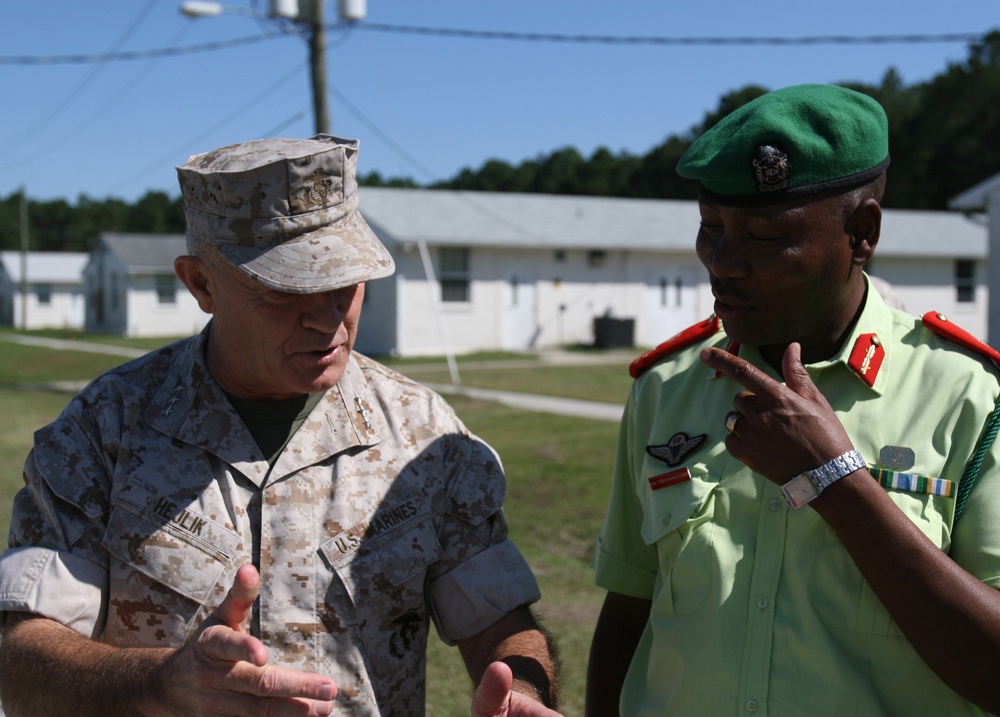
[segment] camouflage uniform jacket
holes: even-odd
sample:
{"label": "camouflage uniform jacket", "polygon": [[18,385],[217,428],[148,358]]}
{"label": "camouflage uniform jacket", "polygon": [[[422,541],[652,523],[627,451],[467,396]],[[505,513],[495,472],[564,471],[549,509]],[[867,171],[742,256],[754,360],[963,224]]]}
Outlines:
{"label": "camouflage uniform jacket", "polygon": [[238,568],[258,551],[262,593],[251,628],[271,650],[272,663],[331,675],[340,687],[338,715],[424,715],[425,649],[430,619],[447,643],[475,635],[516,607],[539,598],[537,584],[521,554],[508,539],[502,508],[506,481],[493,449],[470,434],[441,397],[361,355],[353,355],[339,384],[326,393],[268,471],[268,465],[203,361],[204,332],[128,363],[101,376],[76,396],[55,422],[37,432],[25,469],[26,486],[15,498],[9,549],[0,560],[0,610],[30,611],[55,619],[83,634],[119,646],[176,646],[182,644],[225,595]]}

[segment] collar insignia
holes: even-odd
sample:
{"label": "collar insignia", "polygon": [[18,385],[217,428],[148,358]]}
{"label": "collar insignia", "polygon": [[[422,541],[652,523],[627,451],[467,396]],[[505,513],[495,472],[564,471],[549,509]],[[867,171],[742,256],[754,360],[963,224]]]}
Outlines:
{"label": "collar insignia", "polygon": [[664,461],[670,467],[676,466],[688,455],[703,442],[707,434],[692,437],[688,437],[685,433],[679,432],[670,438],[666,444],[657,446],[651,445],[646,447],[647,453],[656,459]]}
{"label": "collar insignia", "polygon": [[758,146],[752,163],[754,172],[760,192],[774,192],[788,189],[791,177],[791,166],[786,153],[776,146],[767,144]]}
{"label": "collar insignia", "polygon": [[869,386],[873,386],[885,356],[885,350],[878,336],[873,333],[859,335],[848,359],[848,366]]}

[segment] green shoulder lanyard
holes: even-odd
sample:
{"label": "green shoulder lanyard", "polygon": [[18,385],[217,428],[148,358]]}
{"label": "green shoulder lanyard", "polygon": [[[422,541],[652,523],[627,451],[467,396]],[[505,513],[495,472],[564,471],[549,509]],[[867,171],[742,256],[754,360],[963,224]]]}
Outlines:
{"label": "green shoulder lanyard", "polygon": [[1000,428],[1000,396],[998,398],[993,411],[988,419],[983,433],[978,442],[972,457],[966,467],[958,487],[955,510],[953,521],[953,527],[957,522],[963,510],[967,499],[979,476],[982,463],[987,452],[991,446]]}

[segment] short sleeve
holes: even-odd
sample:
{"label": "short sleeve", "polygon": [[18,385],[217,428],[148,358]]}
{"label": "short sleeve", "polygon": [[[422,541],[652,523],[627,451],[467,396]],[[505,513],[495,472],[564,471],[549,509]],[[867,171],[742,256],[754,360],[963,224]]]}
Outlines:
{"label": "short sleeve", "polygon": [[592,562],[596,584],[607,590],[639,598],[652,598],[658,567],[658,559],[655,546],[647,545],[639,531],[643,521],[643,508],[635,488],[636,473],[634,458],[637,440],[641,443],[641,436],[637,439],[635,400],[635,386],[633,386],[620,427],[608,509],[597,543]]}
{"label": "short sleeve", "polygon": [[55,620],[88,637],[100,633],[106,609],[108,578],[107,556],[100,543],[106,517],[107,479],[102,458],[94,447],[100,441],[93,441],[76,418],[79,407],[74,400],[58,420],[35,433],[35,445],[24,466],[25,487],[16,494],[13,505],[9,538],[10,549],[0,557],[0,610],[36,613]]}
{"label": "short sleeve", "polygon": [[449,644],[474,635],[493,625],[513,609],[536,601],[541,597],[537,581],[523,556],[508,536],[506,520],[502,509],[506,486],[504,473],[498,457],[490,446],[468,433],[447,436],[449,444],[444,452],[445,470],[452,474],[438,532],[443,554],[430,577],[428,591],[431,614],[442,640]]}

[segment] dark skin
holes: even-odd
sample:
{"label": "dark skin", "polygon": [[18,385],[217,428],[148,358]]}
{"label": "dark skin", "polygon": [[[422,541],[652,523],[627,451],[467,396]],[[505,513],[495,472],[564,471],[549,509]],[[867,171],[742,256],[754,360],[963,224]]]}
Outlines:
{"label": "dark skin", "polygon": [[[798,474],[823,464],[853,448],[848,434],[823,395],[817,389],[802,365],[827,358],[839,350],[863,304],[865,287],[862,268],[873,255],[879,238],[881,211],[878,203],[883,179],[853,196],[836,195],[805,202],[782,204],[759,211],[701,203],[702,223],[696,243],[699,257],[708,270],[719,316],[732,339],[756,347],[785,380],[780,384],[741,358],[715,348],[703,350],[700,360],[744,386],[732,402],[740,417],[726,441],[727,452],[779,486]],[[1000,593],[966,572],[930,541],[898,508],[864,468],[833,484],[805,508],[817,511],[841,540],[861,572],[920,656],[952,689],[991,713],[1000,712],[1000,690],[996,685],[995,666],[1000,655]],[[588,683],[587,716],[617,715],[624,672],[614,671],[609,660],[633,657],[641,632],[635,630],[635,611],[649,610],[650,602],[609,593],[595,632]],[[612,644],[617,633],[626,644]]]}

